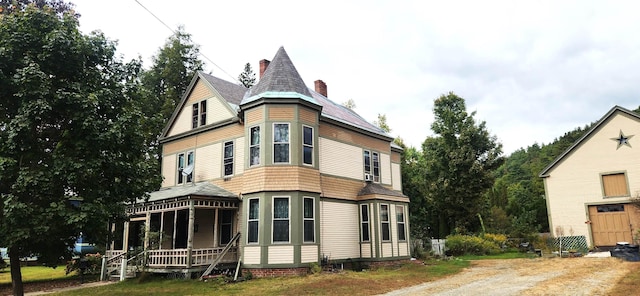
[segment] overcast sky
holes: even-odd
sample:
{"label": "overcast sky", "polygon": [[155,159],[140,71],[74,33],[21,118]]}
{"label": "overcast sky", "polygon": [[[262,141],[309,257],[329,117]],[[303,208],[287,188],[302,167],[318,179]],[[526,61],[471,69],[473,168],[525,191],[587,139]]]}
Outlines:
{"label": "overcast sky", "polygon": [[70,0],[81,15],[80,24],[84,33],[100,29],[109,39],[118,40],[118,50],[127,60],[139,56],[150,66],[150,61],[172,32],[145,10],[143,5],[173,29],[182,24],[206,58],[206,71],[226,80],[235,79],[248,61],[257,73],[258,61],[264,58],[271,60],[280,46],[284,47],[307,85],[313,89],[313,81],[321,79],[327,83],[329,98],[339,103],[354,99],[357,113],[373,123],[378,113],[386,114],[393,136],[401,136],[408,145],[420,148],[424,139],[432,134],[430,127],[433,120],[433,100],[451,90],[466,100],[468,111],[476,111],[476,120],[485,121],[490,132],[498,138],[506,154],[535,143],[546,144],[570,130],[597,120],[616,104],[633,110],[640,105],[640,2],[602,1],[333,1],[250,1]]}

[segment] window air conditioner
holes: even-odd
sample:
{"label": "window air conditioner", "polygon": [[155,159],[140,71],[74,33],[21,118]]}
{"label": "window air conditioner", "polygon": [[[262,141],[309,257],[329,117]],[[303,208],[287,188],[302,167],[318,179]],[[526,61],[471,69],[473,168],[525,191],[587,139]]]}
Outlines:
{"label": "window air conditioner", "polygon": [[364,178],[365,181],[368,182],[372,182],[373,180],[373,175],[371,174],[365,173]]}

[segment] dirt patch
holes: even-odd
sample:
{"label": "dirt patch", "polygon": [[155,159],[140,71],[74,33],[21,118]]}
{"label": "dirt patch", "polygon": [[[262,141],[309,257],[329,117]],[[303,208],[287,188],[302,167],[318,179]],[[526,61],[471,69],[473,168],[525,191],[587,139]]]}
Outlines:
{"label": "dirt patch", "polygon": [[529,295],[606,295],[612,287],[628,273],[636,263],[625,262],[615,258],[537,258],[535,259],[486,260],[473,261],[471,267],[461,273],[439,280],[391,292],[384,295]]}

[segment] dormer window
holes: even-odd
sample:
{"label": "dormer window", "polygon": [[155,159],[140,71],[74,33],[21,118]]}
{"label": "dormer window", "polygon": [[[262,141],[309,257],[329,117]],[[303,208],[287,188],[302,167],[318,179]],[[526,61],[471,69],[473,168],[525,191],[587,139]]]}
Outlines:
{"label": "dormer window", "polygon": [[205,100],[198,103],[194,103],[192,106],[193,111],[192,114],[192,128],[197,128],[198,126],[202,126],[206,124],[206,100]]}

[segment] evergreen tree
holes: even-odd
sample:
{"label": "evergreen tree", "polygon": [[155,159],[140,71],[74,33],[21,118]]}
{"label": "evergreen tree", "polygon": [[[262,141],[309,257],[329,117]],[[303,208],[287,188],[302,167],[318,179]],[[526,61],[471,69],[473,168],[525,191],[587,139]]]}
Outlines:
{"label": "evergreen tree", "polygon": [[255,83],[256,79],[255,73],[254,73],[250,64],[251,63],[246,63],[243,71],[238,77],[238,79],[243,86],[247,88],[248,88],[252,87]]}

